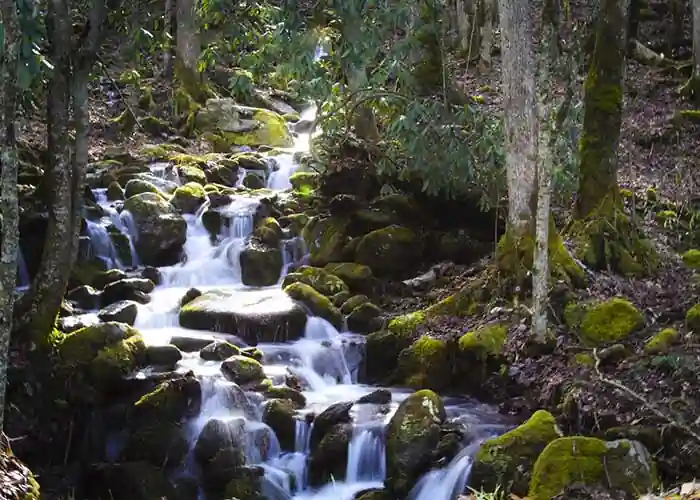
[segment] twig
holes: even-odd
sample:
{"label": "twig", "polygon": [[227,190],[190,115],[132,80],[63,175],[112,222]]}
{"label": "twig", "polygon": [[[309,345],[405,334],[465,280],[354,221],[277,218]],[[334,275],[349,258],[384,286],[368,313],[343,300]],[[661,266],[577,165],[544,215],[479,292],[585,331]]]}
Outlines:
{"label": "twig", "polygon": [[136,114],[121,91],[121,90],[118,84],[111,75],[107,72],[107,68],[104,62],[98,54],[96,54],[96,58],[106,78],[108,78],[117,92],[120,98],[126,107],[127,111],[131,114],[138,129],[143,132],[143,128]]}
{"label": "twig", "polygon": [[613,387],[624,393],[643,404],[649,410],[657,416],[665,421],[672,426],[679,428],[700,443],[700,434],[695,431],[685,424],[678,421],[665,413],[655,405],[631,389],[619,382],[608,378],[601,373],[600,368],[601,361],[598,355],[597,348],[594,348],[592,353],[595,360],[595,370],[599,380],[604,383]]}

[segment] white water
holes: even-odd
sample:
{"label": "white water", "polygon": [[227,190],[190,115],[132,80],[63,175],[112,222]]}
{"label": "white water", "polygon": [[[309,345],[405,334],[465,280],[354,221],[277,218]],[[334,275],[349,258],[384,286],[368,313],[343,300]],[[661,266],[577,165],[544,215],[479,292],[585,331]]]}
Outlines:
{"label": "white water", "polygon": [[[264,373],[275,385],[283,384],[286,376],[294,375],[301,385],[307,404],[298,414],[293,452],[283,452],[273,431],[261,421],[264,403],[259,395],[243,391],[222,377],[220,362],[205,362],[196,353],[185,353],[178,366],[180,372],[192,370],[201,380],[202,402],[200,414],[189,422],[187,432],[192,448],[206,424],[213,419],[229,422],[240,420],[244,428],[246,464],[259,464],[265,473],[261,490],[267,500],[353,500],[359,491],[381,487],[386,477],[385,427],[398,405],[409,393],[405,391],[392,391],[392,401],[387,411],[379,412],[376,405],[356,405],[352,408],[353,430],[348,448],[345,478],[316,489],[309,488],[307,462],[312,425],[307,424],[305,418],[308,413],[318,414],[333,403],[356,400],[377,388],[357,384],[356,375],[359,345],[364,339],[349,332],[338,332],[329,322],[317,317],[309,317],[302,339],[290,343],[257,345],[264,352]],[[293,302],[277,287],[258,289],[242,286],[239,256],[254,227],[254,217],[260,203],[258,199],[242,194],[233,197],[230,204],[216,209],[228,222],[214,242],[202,223],[202,215],[210,208],[207,202],[195,215],[184,215],[188,229],[183,263],[159,269],[163,280],[153,293],[149,304],[140,305],[135,326],[140,330],[148,344],[168,344],[173,336],[214,338],[215,332],[192,331],[180,327],[178,320],[179,302],[189,288],[194,287],[203,292],[214,289],[226,292],[226,307],[250,312],[273,313],[293,306]],[[454,500],[463,489],[471,467],[471,458],[475,446],[464,449],[445,469],[428,473],[416,486],[411,500]],[[135,242],[139,235],[128,212],[118,213],[107,201],[103,191],[96,190],[97,200],[108,215],[108,221],[88,223],[88,230],[96,254],[116,267],[121,267],[105,227],[109,222]],[[309,150],[310,134],[299,134],[293,147],[274,157],[267,181],[268,188],[281,190],[290,188],[289,178],[298,167],[296,154]],[[299,238],[282,242],[284,266],[280,280],[284,277],[289,266],[303,257],[303,243]],[[179,183],[176,170],[160,163],[152,166],[153,176],[165,182]],[[302,113],[302,118],[313,120],[315,109]],[[231,396],[236,393],[236,410],[231,410]]]}
{"label": "white water", "polygon": [[[96,200],[105,215],[98,221],[86,220],[87,234],[90,238],[91,246],[94,256],[106,263],[108,269],[125,269],[139,266],[138,255],[135,248],[138,232],[131,214],[127,211],[118,212],[111,202],[107,198],[106,188],[92,189]],[[125,263],[120,260],[116,249],[107,229],[110,225],[117,231],[126,236],[130,247],[131,262]]]}

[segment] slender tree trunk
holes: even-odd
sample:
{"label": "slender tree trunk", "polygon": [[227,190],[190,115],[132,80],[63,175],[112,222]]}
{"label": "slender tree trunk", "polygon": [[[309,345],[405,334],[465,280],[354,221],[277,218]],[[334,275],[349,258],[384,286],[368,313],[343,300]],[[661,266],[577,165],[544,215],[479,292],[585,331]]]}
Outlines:
{"label": "slender tree trunk", "polygon": [[1,0],[0,5],[0,23],[3,27],[4,38],[2,51],[0,55],[0,122],[2,126],[0,141],[0,329],[0,435],[3,429],[6,390],[7,386],[7,371],[9,363],[9,351],[13,322],[13,311],[18,263],[19,242],[18,223],[19,219],[17,182],[18,172],[18,160],[16,148],[15,125],[17,117],[17,107],[18,95],[17,88],[19,40],[19,29],[15,2],[11,0]]}
{"label": "slender tree trunk", "polygon": [[72,30],[68,9],[64,0],[49,0],[46,18],[46,25],[49,42],[49,57],[54,67],[48,90],[47,120],[49,165],[44,175],[46,183],[50,186],[48,210],[49,218],[41,262],[29,293],[23,297],[21,310],[26,331],[31,332],[33,339],[41,343],[47,338],[52,328],[66,289],[71,267],[73,223],[73,200],[76,195],[70,156],[68,133],[69,100],[70,51],[65,49],[70,46]]}
{"label": "slender tree trunk", "polygon": [[694,99],[699,106],[700,104],[700,0],[692,0],[692,39],[693,43],[692,56],[692,74],[690,79],[687,83],[681,90],[683,94]]}
{"label": "slender tree trunk", "polygon": [[617,180],[618,152],[623,101],[623,84],[626,56],[629,0],[602,0],[594,50],[586,81],[584,102],[585,108],[581,146],[581,161],[580,176],[575,209],[575,216],[580,219],[588,217],[604,203],[617,203],[619,192]]}
{"label": "slender tree trunk", "polygon": [[533,41],[535,29],[533,15],[529,0],[500,0],[499,6],[502,43],[502,63],[504,107],[505,143],[509,202],[508,225],[513,237],[519,239],[533,229],[536,196],[537,128],[535,76],[535,63]]}
{"label": "slender tree trunk", "polygon": [[165,39],[164,48],[164,63],[163,76],[170,81],[173,75],[173,60],[172,41],[174,40],[173,21],[174,15],[173,0],[165,0],[164,17],[164,33],[163,35]]}
{"label": "slender tree trunk", "polygon": [[176,46],[175,73],[180,82],[188,93],[196,100],[201,101],[206,98],[201,88],[202,76],[199,71],[198,64],[201,48],[201,42],[197,22],[197,0],[176,0],[176,21],[177,25]]}

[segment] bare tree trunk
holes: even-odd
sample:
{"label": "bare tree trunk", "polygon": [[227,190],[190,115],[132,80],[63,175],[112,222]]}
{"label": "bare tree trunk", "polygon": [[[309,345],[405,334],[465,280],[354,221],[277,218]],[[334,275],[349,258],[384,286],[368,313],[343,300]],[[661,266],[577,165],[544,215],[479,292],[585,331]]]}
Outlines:
{"label": "bare tree trunk", "polygon": [[499,4],[502,44],[502,63],[504,106],[505,143],[509,202],[508,225],[513,237],[518,240],[533,229],[536,191],[537,131],[535,76],[535,63],[533,41],[534,31],[534,21],[529,0],[500,0]]}
{"label": "bare tree trunk", "polygon": [[692,31],[693,48],[692,55],[692,76],[680,91],[688,97],[692,97],[700,106],[700,0],[692,0],[692,20],[693,24]]}
{"label": "bare tree trunk", "polygon": [[19,242],[18,223],[19,219],[17,182],[18,172],[18,161],[16,148],[15,123],[17,119],[17,89],[19,41],[20,37],[15,2],[11,0],[3,0],[0,4],[0,23],[4,29],[3,49],[0,53],[0,124],[4,124],[0,141],[0,334],[0,435],[3,430],[9,351],[13,322],[13,311],[18,262]]}
{"label": "bare tree trunk", "polygon": [[206,98],[201,88],[202,77],[198,67],[198,63],[201,52],[201,41],[197,21],[198,17],[196,8],[197,0],[176,0],[176,22],[177,26],[176,45],[175,74],[187,92],[196,100],[200,101]]}
{"label": "bare tree trunk", "polygon": [[164,48],[164,63],[163,76],[168,80],[172,78],[173,74],[173,59],[172,42],[174,39],[173,25],[174,11],[174,5],[173,0],[165,0],[164,17],[164,31],[163,35],[165,39]]}
{"label": "bare tree trunk", "polygon": [[491,68],[492,62],[492,58],[494,31],[494,18],[497,14],[497,5],[494,0],[483,0],[483,11],[482,22],[480,28],[481,37],[479,59],[479,71],[486,74]]}

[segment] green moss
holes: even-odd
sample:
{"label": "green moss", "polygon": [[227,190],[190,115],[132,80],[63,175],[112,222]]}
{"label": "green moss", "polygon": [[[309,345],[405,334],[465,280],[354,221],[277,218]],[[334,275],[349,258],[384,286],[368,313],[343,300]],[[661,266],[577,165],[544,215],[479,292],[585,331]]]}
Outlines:
{"label": "green moss", "polygon": [[595,365],[595,361],[591,354],[587,353],[577,353],[574,358],[575,363],[582,366],[591,367]]}
{"label": "green moss", "polygon": [[621,341],[630,334],[644,325],[644,316],[635,306],[625,299],[614,298],[609,300],[599,303],[588,308],[582,318],[580,326],[580,335],[583,342],[589,345],[596,346],[602,343]]}
{"label": "green moss", "polygon": [[361,291],[367,291],[372,288],[374,277],[371,268],[365,265],[348,262],[328,263],[324,268],[326,271],[337,276],[343,280],[351,289]]}
{"label": "green moss", "polygon": [[683,254],[682,257],[684,264],[691,269],[700,270],[700,250],[696,249],[690,249]]}
{"label": "green moss", "polygon": [[176,189],[170,201],[172,205],[185,213],[196,213],[197,211],[206,200],[206,192],[201,184],[194,182],[189,182]]}
{"label": "green moss", "polygon": [[416,389],[423,389],[427,388],[435,390],[444,389],[449,383],[452,372],[449,360],[448,344],[443,340],[423,335],[416,340],[412,345],[401,352],[399,358],[396,377],[403,385]]}
{"label": "green moss", "polygon": [[130,109],[126,109],[116,117],[111,120],[110,119],[111,123],[116,124],[119,128],[122,133],[128,136],[132,134],[138,122],[136,118]]}
{"label": "green moss", "polygon": [[99,352],[91,364],[91,371],[97,380],[117,380],[131,373],[139,365],[138,360],[144,358],[146,347],[144,342],[140,335],[137,335],[120,341],[113,345],[107,346]]}
{"label": "green moss", "polygon": [[294,190],[301,191],[311,191],[317,188],[320,180],[320,176],[317,172],[299,171],[294,173],[290,176],[289,180]]}
{"label": "green moss", "polygon": [[620,196],[623,198],[628,199],[632,199],[634,196],[634,192],[630,189],[629,189],[623,188],[625,189],[620,189]]}
{"label": "green moss", "polygon": [[264,109],[257,109],[253,114],[253,119],[261,124],[258,129],[248,132],[228,132],[222,131],[221,135],[229,144],[241,146],[253,146],[290,147],[294,144],[287,128],[286,122],[283,117],[272,111]]}
{"label": "green moss", "polygon": [[296,272],[288,274],[283,281],[283,288],[293,283],[300,282],[309,285],[322,294],[328,297],[340,292],[349,291],[348,287],[343,280],[334,275],[327,272],[323,269],[310,266],[301,266]]}
{"label": "green moss", "polygon": [[700,334],[700,303],[691,308],[687,311],[685,319],[685,323],[688,328],[692,333],[696,334]]}
{"label": "green moss", "polygon": [[341,313],[332,303],[329,298],[320,293],[311,286],[305,283],[300,282],[296,282],[285,287],[284,290],[291,298],[300,302],[307,306],[314,315],[321,317],[325,319],[338,329],[341,330],[343,326],[343,318]]}
{"label": "green moss", "polygon": [[680,334],[675,328],[666,328],[656,334],[645,343],[644,348],[645,353],[650,354],[659,354],[668,351],[669,347],[679,342],[680,340]]}
{"label": "green moss", "polygon": [[393,333],[401,335],[406,335],[413,334],[418,327],[425,322],[426,317],[425,312],[421,311],[414,312],[395,317],[388,323],[388,330]]}
{"label": "green moss", "polygon": [[296,236],[301,236],[304,226],[308,223],[309,219],[308,215],[304,213],[298,213],[296,214],[291,214],[284,216],[284,220],[288,223],[291,230]]}
{"label": "green moss", "polygon": [[344,301],[340,307],[341,312],[344,314],[349,314],[356,308],[363,304],[370,302],[370,298],[365,295],[356,295],[354,296],[348,297],[348,299]]}
{"label": "green moss", "polygon": [[181,165],[179,168],[179,175],[186,183],[192,182],[197,183],[202,185],[206,185],[207,181],[206,176],[202,169],[195,165]]}
{"label": "green moss", "polygon": [[678,218],[678,214],[675,211],[671,210],[662,210],[656,213],[656,220],[660,223],[664,224],[668,221],[673,220]]}
{"label": "green moss", "polygon": [[550,500],[559,494],[569,485],[574,483],[591,485],[602,484],[612,489],[619,489],[630,495],[638,496],[651,490],[657,483],[653,464],[646,450],[639,444],[624,440],[607,443],[599,439],[584,437],[567,437],[557,439],[548,444],[535,463],[527,497],[533,500]]}
{"label": "green moss", "polygon": [[348,244],[349,238],[346,233],[347,227],[347,221],[334,217],[323,218],[311,217],[308,221],[302,232],[302,237],[309,250],[310,263],[315,266],[323,266],[332,262],[339,262],[343,261],[343,252],[346,245]]}
{"label": "green moss", "polygon": [[127,182],[125,188],[125,196],[127,199],[139,194],[146,193],[153,193],[160,194],[160,191],[157,186],[150,182],[142,179],[132,179]]}
{"label": "green moss", "polygon": [[356,262],[370,267],[374,273],[389,275],[403,272],[409,269],[422,255],[422,242],[414,231],[408,228],[396,225],[392,225],[384,228],[372,231],[366,235],[358,242],[355,253]]}
{"label": "green moss", "polygon": [[[522,284],[530,277],[533,266],[535,243],[534,238],[529,230],[519,238],[511,230],[507,230],[500,239],[497,246],[497,267],[500,273],[515,286]],[[573,286],[583,286],[586,281],[585,273],[572,257],[564,245],[564,241],[557,230],[553,220],[550,220],[548,251],[550,275],[553,282],[562,281]]]}
{"label": "green moss", "polygon": [[136,85],[140,82],[141,76],[139,72],[133,69],[124,70],[120,75],[118,79],[119,83],[126,85]]}
{"label": "green moss", "polygon": [[463,352],[467,352],[476,354],[478,358],[484,359],[491,356],[500,356],[506,341],[508,332],[508,328],[504,325],[500,324],[494,324],[481,327],[465,334],[459,339],[458,344],[459,350]]}
{"label": "green moss", "polygon": [[499,487],[508,486],[510,491],[518,496],[527,494],[532,469],[538,457],[548,444],[561,436],[561,432],[557,427],[554,417],[548,411],[538,410],[526,422],[514,429],[498,437],[485,441],[475,456],[470,479],[470,486],[478,490],[494,491]]}

